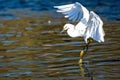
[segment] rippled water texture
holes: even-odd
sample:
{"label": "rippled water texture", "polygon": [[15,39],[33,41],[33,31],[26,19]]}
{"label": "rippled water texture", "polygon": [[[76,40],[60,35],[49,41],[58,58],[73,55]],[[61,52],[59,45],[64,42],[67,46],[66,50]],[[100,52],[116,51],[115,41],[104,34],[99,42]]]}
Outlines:
{"label": "rippled water texture", "polygon": [[[79,57],[79,53],[83,46],[85,45],[83,40],[80,38],[76,38],[74,39],[69,37],[66,33],[60,34],[60,30],[61,30],[64,23],[58,24],[54,22],[54,24],[48,24],[47,21],[49,19],[44,17],[42,20],[39,18],[23,18],[19,20],[0,21],[1,25],[0,26],[0,45],[1,43],[0,50],[0,79],[3,80],[12,80],[16,79],[29,80],[27,79],[36,80],[70,80],[68,79],[77,80],[84,79],[86,80],[90,78],[93,78],[93,80],[119,80],[120,76],[119,77],[120,71],[120,61],[119,52],[120,54],[119,46],[120,28],[119,26],[120,22],[112,22],[104,21],[104,27],[106,34],[105,38],[105,42],[100,44],[96,42],[90,44],[89,50],[88,54],[84,57],[84,60],[85,64],[81,65],[78,64]],[[57,18],[48,18],[53,21],[57,21]],[[45,23],[42,22],[46,22],[46,26]],[[66,20],[61,20],[64,21]]]}
{"label": "rippled water texture", "polygon": [[[41,12],[40,11],[36,12],[28,10],[19,10],[7,11],[5,10],[9,8],[3,8],[2,12],[0,12],[0,17],[3,19],[0,19],[0,80],[119,80],[120,78],[120,25],[118,9],[119,8],[114,8],[116,11],[116,13],[111,13],[110,11],[110,16],[108,15],[109,13],[104,15],[103,12],[105,11],[99,10],[102,12],[98,12],[102,18],[104,22],[104,29],[106,34],[104,43],[99,43],[95,42],[91,43],[89,47],[88,54],[85,55],[84,58],[83,64],[78,64],[79,58],[79,53],[85,45],[85,44],[82,38],[71,38],[65,33],[60,33],[64,24],[69,21],[61,16],[63,15],[58,14],[53,11],[49,11]],[[101,5],[105,5],[116,6],[111,4],[107,4],[107,0],[103,2],[101,2]],[[85,4],[89,6],[90,2],[89,0],[89,2]],[[11,14],[15,16],[16,17],[11,17]],[[111,20],[111,15],[114,16]],[[16,9],[15,8],[14,5],[12,8]],[[30,9],[32,8],[29,5]],[[98,7],[96,10],[101,7]],[[10,15],[8,15],[9,11]],[[19,15],[19,17],[17,16],[15,15]],[[115,4],[117,5],[116,1]],[[10,4],[9,7],[11,8]],[[94,6],[89,7],[91,8]],[[108,8],[105,9],[108,10]],[[5,15],[6,12],[7,15]],[[95,6],[96,4],[93,5]]]}

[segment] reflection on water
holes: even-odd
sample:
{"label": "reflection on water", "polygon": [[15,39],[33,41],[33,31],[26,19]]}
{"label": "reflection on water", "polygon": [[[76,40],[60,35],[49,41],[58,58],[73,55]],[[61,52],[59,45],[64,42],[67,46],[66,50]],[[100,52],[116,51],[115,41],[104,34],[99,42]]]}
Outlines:
{"label": "reflection on water", "polygon": [[92,73],[86,64],[80,64],[79,63],[80,69],[81,74],[80,72],[81,77],[88,77],[89,80],[95,80],[94,77],[93,73]]}
{"label": "reflection on water", "polygon": [[[61,18],[56,18],[46,17],[44,16],[39,18],[25,17],[20,18],[22,19],[16,20],[12,20],[0,21],[0,45],[1,43],[0,50],[0,80],[17,80],[15,79],[22,80],[89,80],[87,79],[94,80],[119,80],[120,78],[119,76],[120,72],[120,61],[119,52],[120,54],[119,47],[120,28],[119,26],[120,22],[118,21],[112,22],[108,21],[104,21],[104,27],[106,34],[105,38],[106,42],[100,44],[95,42],[90,44],[89,50],[87,55],[84,56],[84,60],[85,64],[78,64],[79,57],[79,53],[85,44],[83,40],[80,38],[70,38],[66,33],[60,34],[61,29],[64,24],[65,23],[62,23],[67,21]],[[51,24],[48,23],[49,19],[51,22]]]}

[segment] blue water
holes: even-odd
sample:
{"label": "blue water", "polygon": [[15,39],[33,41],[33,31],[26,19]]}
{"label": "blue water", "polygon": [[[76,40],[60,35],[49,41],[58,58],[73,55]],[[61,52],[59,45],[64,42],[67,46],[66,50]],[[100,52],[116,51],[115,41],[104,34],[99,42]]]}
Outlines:
{"label": "blue water", "polygon": [[78,2],[79,2],[89,9],[89,10],[93,10],[94,11],[104,18],[104,19],[109,20],[113,20],[117,21],[120,20],[120,5],[119,7],[120,0],[66,0],[68,1],[64,0],[0,0],[0,17],[7,17],[7,19],[13,19],[17,17],[13,14],[8,13],[4,13],[2,12],[7,12],[9,10],[24,9],[29,9],[31,11],[49,11],[54,10],[53,6],[65,4],[73,3],[77,1]]}

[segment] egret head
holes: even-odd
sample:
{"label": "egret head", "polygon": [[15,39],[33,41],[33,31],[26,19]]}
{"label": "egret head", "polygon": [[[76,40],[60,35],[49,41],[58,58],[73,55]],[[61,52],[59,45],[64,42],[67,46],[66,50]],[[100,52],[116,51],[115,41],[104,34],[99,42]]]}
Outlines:
{"label": "egret head", "polygon": [[63,26],[63,30],[60,32],[63,32],[69,29],[74,27],[74,25],[68,23]]}

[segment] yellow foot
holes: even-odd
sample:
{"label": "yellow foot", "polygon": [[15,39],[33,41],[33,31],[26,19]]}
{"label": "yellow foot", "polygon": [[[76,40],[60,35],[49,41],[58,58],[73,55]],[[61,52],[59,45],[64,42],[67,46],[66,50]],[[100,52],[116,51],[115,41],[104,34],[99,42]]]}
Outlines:
{"label": "yellow foot", "polygon": [[84,60],[80,59],[79,62],[79,64],[82,64],[82,61]]}
{"label": "yellow foot", "polygon": [[89,44],[90,43],[93,42],[93,39],[89,38],[91,39],[88,39]]}
{"label": "yellow foot", "polygon": [[82,58],[84,54],[84,50],[83,49],[80,53],[80,58]]}

